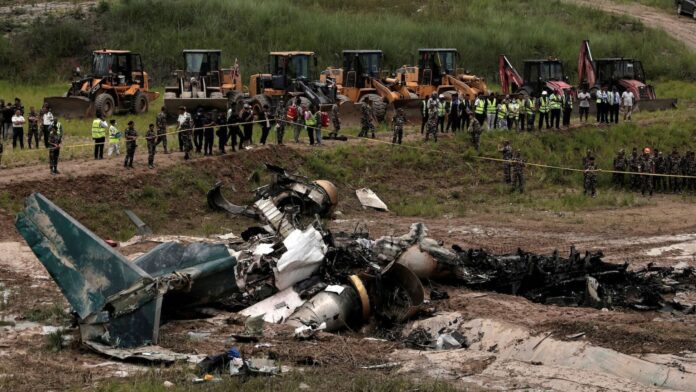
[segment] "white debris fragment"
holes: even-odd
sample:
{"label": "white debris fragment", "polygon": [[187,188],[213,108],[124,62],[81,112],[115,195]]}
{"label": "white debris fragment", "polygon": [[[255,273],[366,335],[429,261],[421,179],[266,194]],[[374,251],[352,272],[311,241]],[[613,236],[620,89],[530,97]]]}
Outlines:
{"label": "white debris fragment", "polygon": [[370,189],[366,188],[356,190],[356,195],[360,202],[363,207],[367,207],[382,211],[388,211],[388,208],[384,202]]}

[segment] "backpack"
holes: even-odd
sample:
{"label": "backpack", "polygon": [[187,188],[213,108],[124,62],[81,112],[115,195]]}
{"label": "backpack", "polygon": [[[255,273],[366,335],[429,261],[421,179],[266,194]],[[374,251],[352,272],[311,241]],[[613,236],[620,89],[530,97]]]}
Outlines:
{"label": "backpack", "polygon": [[328,113],[324,112],[321,112],[321,121],[322,127],[328,127],[330,122],[329,116]]}
{"label": "backpack", "polygon": [[287,113],[286,117],[291,121],[295,121],[297,118],[298,113],[297,112],[297,107],[295,106],[290,106],[287,111]]}

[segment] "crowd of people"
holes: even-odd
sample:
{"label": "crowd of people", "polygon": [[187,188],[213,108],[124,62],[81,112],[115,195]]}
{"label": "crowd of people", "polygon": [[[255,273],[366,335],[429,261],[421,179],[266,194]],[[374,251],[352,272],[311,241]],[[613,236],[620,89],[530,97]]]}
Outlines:
{"label": "crowd of people", "polygon": [[[673,193],[692,192],[696,191],[696,178],[686,178],[690,177],[696,177],[696,155],[690,150],[682,155],[676,146],[667,156],[657,149],[644,148],[641,155],[635,146],[628,157],[623,149],[619,151],[613,161],[613,171],[627,173],[613,173],[612,184],[617,187],[652,195],[654,191],[664,193]],[[648,173],[657,175],[640,175],[640,173]]]}

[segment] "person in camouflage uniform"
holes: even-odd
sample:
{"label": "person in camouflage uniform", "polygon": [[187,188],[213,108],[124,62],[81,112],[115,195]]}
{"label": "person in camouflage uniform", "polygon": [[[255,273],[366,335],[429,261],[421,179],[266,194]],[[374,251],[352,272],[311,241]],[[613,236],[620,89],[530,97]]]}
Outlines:
{"label": "person in camouflage uniform", "polygon": [[[640,163],[641,157],[638,155],[637,148],[634,147],[630,156],[627,161],[628,171],[632,173],[638,173],[640,170]],[[630,174],[630,189],[636,191],[640,190],[641,182],[641,176],[634,174]]]}
{"label": "person in camouflage uniform", "polygon": [[337,137],[341,127],[339,108],[338,104],[334,103],[331,108],[330,116],[332,121],[333,131],[329,133],[329,138],[335,138]]}
{"label": "person in camouflage uniform", "polygon": [[[674,147],[668,159],[668,169],[670,175],[679,175],[680,173],[681,158],[678,151],[676,147]],[[676,193],[681,191],[681,179],[677,177],[669,177],[669,185],[670,191]]]}
{"label": "person in camouflage uniform", "polygon": [[275,120],[276,141],[278,145],[283,145],[283,141],[285,128],[286,124],[286,110],[283,99],[281,99],[277,106],[274,114]]}
{"label": "person in camouflage uniform", "polygon": [[434,102],[430,104],[428,111],[428,116],[427,128],[425,138],[425,142],[429,141],[430,134],[432,135],[435,142],[437,142],[437,130],[439,118],[438,116],[437,103]]}
{"label": "person in camouflage uniform", "polygon": [[392,124],[393,128],[393,133],[392,144],[401,144],[403,136],[403,128],[407,120],[406,119],[403,108],[399,108],[393,118]]}
{"label": "person in camouflage uniform", "polygon": [[[54,175],[59,174],[59,171],[57,170],[57,166],[60,153],[60,148],[62,141],[62,135],[58,131],[57,126],[51,126],[50,134],[48,138],[49,148],[49,162],[51,174]],[[1,148],[1,141],[0,146]]]}
{"label": "person in camouflage uniform", "polygon": [[510,184],[512,182],[511,171],[511,167],[512,163],[511,161],[513,157],[513,151],[509,140],[503,140],[503,146],[498,148],[498,151],[502,153],[502,159],[506,161],[503,164],[503,168],[504,180],[506,184]]}
{"label": "person in camouflage uniform", "polygon": [[156,132],[157,136],[156,141],[156,145],[162,144],[164,149],[164,154],[169,154],[167,143],[167,137],[166,133],[167,123],[167,119],[166,108],[162,105],[161,110],[156,117],[156,124],[157,130]]}
{"label": "person in camouflage uniform", "polygon": [[371,102],[368,100],[362,104],[361,111],[361,130],[358,137],[367,137],[369,131],[371,133],[373,138],[375,138],[375,128],[373,123],[374,117],[372,111]]}
{"label": "person in camouflage uniform", "polygon": [[597,167],[595,163],[595,158],[592,156],[588,156],[586,160],[584,167],[584,195],[590,194],[591,197],[596,197],[597,173]]}
{"label": "person in camouflage uniform", "polygon": [[136,142],[137,138],[137,132],[134,127],[134,123],[132,120],[128,122],[128,126],[124,133],[126,144],[126,154],[124,162],[124,167],[128,169],[133,168],[133,164],[134,156],[136,150],[137,144]]}
{"label": "person in camouflage uniform", "polygon": [[[620,149],[617,154],[613,161],[613,170],[615,171],[622,172],[626,171],[627,165],[627,161],[625,157],[625,149]],[[617,187],[623,188],[625,184],[625,177],[624,173],[612,173],[612,183]]]}
{"label": "person in camouflage uniform", "polygon": [[148,153],[148,167],[153,170],[154,166],[154,158],[155,156],[157,143],[159,138],[158,133],[155,129],[155,124],[149,124],[148,130],[146,134],[146,138]]}
{"label": "person in camouflage uniform", "polygon": [[[651,152],[650,148],[645,147],[643,151],[643,155],[639,158],[639,172],[646,174],[655,174],[655,167],[653,159],[650,154]],[[641,191],[642,196],[647,192],[651,197],[653,193],[653,176],[649,175],[640,175]]]}
{"label": "person in camouflage uniform", "polygon": [[477,153],[480,152],[480,140],[481,134],[483,130],[481,125],[476,117],[474,113],[469,113],[468,115],[470,119],[470,125],[467,131],[470,133],[471,141],[472,145],[476,148]]}
{"label": "person in camouflage uniform", "polygon": [[524,177],[524,170],[525,164],[522,158],[521,154],[519,150],[515,150],[513,154],[512,161],[512,192],[518,189],[520,193],[524,193],[524,188],[525,184]]}
{"label": "person in camouflage uniform", "polygon": [[181,130],[180,132],[181,138],[182,148],[185,154],[184,157],[185,161],[190,159],[190,154],[193,148],[192,145],[192,138],[193,134],[192,132],[193,124],[193,120],[189,116],[181,126]]}
{"label": "person in camouflage uniform", "polygon": [[[653,154],[653,159],[655,167],[655,174],[666,174],[666,164],[665,159],[661,151],[656,148]],[[660,176],[654,176],[653,179],[653,186],[655,191],[659,192],[663,192],[667,189],[665,188],[666,182],[664,177]]]}

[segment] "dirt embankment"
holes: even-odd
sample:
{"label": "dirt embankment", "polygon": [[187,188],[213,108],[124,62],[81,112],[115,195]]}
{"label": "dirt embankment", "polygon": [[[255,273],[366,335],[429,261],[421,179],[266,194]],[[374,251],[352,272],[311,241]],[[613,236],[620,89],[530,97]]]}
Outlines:
{"label": "dirt embankment", "polygon": [[636,18],[649,27],[661,29],[668,33],[672,37],[682,42],[692,50],[696,50],[696,22],[690,18],[676,15],[676,10],[672,15],[662,10],[640,4],[602,0],[564,0],[564,1],[602,10],[608,12]]}

